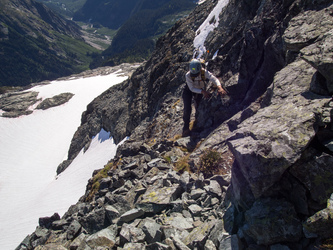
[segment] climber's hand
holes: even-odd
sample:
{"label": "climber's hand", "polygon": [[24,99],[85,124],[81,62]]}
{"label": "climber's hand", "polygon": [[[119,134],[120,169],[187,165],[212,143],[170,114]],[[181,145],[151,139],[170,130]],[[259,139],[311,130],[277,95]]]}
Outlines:
{"label": "climber's hand", "polygon": [[205,99],[211,98],[209,97],[211,96],[210,93],[204,90],[203,89],[201,93],[203,94],[203,95]]}
{"label": "climber's hand", "polygon": [[223,97],[225,95],[227,95],[227,92],[220,86],[218,86],[218,94]]}

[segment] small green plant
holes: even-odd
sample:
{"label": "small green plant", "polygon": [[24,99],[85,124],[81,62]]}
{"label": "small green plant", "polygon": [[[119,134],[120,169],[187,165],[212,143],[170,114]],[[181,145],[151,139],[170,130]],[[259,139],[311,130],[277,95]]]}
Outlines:
{"label": "small green plant", "polygon": [[182,172],[186,171],[190,172],[190,166],[188,162],[189,160],[190,154],[186,155],[188,156],[183,157],[176,162],[174,166],[174,169],[179,172],[184,173]]}
{"label": "small green plant", "polygon": [[166,156],[162,157],[164,158],[166,162],[170,164],[172,161],[171,156]]}
{"label": "small green plant", "polygon": [[91,201],[96,193],[99,191],[100,183],[99,181],[104,178],[108,177],[108,171],[113,168],[116,167],[117,163],[112,162],[110,163],[109,163],[101,170],[95,175],[94,174],[91,186],[91,187],[88,194],[86,198],[86,201]]}
{"label": "small green plant", "polygon": [[219,152],[215,151],[217,150],[210,149],[210,150],[205,151],[203,155],[200,158],[199,166],[198,171],[203,173],[206,177],[207,176],[213,175],[218,172],[220,163],[222,159],[222,158]]}

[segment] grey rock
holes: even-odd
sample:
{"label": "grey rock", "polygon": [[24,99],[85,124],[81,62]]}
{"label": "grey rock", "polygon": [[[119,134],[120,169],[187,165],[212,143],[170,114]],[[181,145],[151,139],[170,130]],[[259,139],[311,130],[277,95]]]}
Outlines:
{"label": "grey rock", "polygon": [[105,196],[105,203],[111,205],[115,208],[117,209],[120,214],[121,215],[128,211],[132,209],[131,205],[123,196],[119,195],[113,194],[109,192]]}
{"label": "grey rock", "polygon": [[182,188],[178,185],[174,185],[170,187],[164,187],[160,188],[152,186],[148,188],[146,192],[142,197],[141,201],[138,203],[141,204],[148,203],[166,205],[170,204],[173,201],[177,200],[180,196],[182,192]]}
{"label": "grey rock", "polygon": [[51,232],[47,229],[45,228],[37,227],[35,231],[30,237],[29,241],[30,241],[32,247],[34,248],[39,245],[45,244],[45,243],[49,237]]}
{"label": "grey rock", "polygon": [[181,230],[169,225],[168,225],[161,226],[162,234],[162,238],[168,239],[166,238],[172,238],[170,237],[174,235],[178,235],[178,236],[182,234],[183,230]]}
{"label": "grey rock", "polygon": [[120,220],[120,221],[127,222],[133,221],[135,219],[140,217],[146,213],[141,209],[135,209],[137,208],[130,210],[125,213],[121,215]]}
{"label": "grey rock", "polygon": [[212,241],[215,246],[219,246],[220,245],[220,241],[219,240],[224,231],[224,224],[222,220],[216,220],[216,222],[213,229],[211,231],[208,238],[211,242]]}
{"label": "grey rock", "polygon": [[146,249],[153,250],[171,250],[171,248],[167,245],[163,244],[159,242],[155,242],[146,246]]}
{"label": "grey rock", "polygon": [[321,11],[307,11],[298,15],[292,19],[289,23],[288,27],[283,36],[287,46],[289,50],[299,51],[303,48],[311,44],[322,35],[330,30],[333,24],[332,17],[330,16],[328,11],[323,10]]}
{"label": "grey rock", "polygon": [[123,167],[123,170],[129,170],[127,169],[132,170],[139,167],[138,163],[135,161]]}
{"label": "grey rock", "polygon": [[190,248],[185,245],[177,236],[172,236],[171,239],[172,240],[174,245],[177,248],[175,249],[184,250],[190,250]]}
{"label": "grey rock", "polygon": [[59,219],[61,220],[53,221],[51,227],[54,230],[62,230],[67,229],[70,224],[70,222],[68,222],[68,221],[64,219]]}
{"label": "grey rock", "polygon": [[104,207],[100,207],[102,208],[96,208],[92,211],[79,220],[80,224],[91,234],[95,233],[101,230],[110,225],[110,223],[106,216],[106,212]]}
{"label": "grey rock", "polygon": [[296,164],[292,167],[290,171],[307,189],[311,193],[311,198],[320,204],[325,205],[328,199],[333,191],[333,185],[332,181],[333,175],[330,167],[333,162],[333,157],[325,153],[321,153],[323,154],[314,156],[307,161],[302,164]]}
{"label": "grey rock", "polygon": [[242,249],[242,246],[241,246],[238,238],[237,235],[231,235],[227,237],[226,237],[222,240],[220,245],[219,248],[221,250],[238,250]]}
{"label": "grey rock", "polygon": [[74,220],[69,226],[66,233],[67,234],[67,238],[68,240],[72,240],[78,236],[81,231],[82,226],[81,225],[78,221]]}
{"label": "grey rock", "polygon": [[142,250],[140,249],[144,250],[146,249],[145,244],[141,243],[126,243],[122,249],[127,250],[137,250],[139,249]]}
{"label": "grey rock", "polygon": [[209,185],[204,187],[206,191],[218,197],[221,197],[222,195],[222,189],[218,181],[214,180],[210,180],[210,181]]}
{"label": "grey rock", "polygon": [[216,175],[212,177],[211,176],[210,180],[214,180],[218,182],[222,188],[222,186],[223,186],[227,186],[226,187],[230,185],[230,183],[231,175],[226,175],[222,176],[220,175]]}
{"label": "grey rock", "polygon": [[190,181],[190,176],[189,172],[185,171],[180,177],[180,184],[185,191],[187,191],[187,186],[189,185]]}
{"label": "grey rock", "polygon": [[13,118],[18,117],[22,115],[27,115],[32,113],[33,111],[26,110],[30,107],[30,106],[37,102],[38,100],[37,101],[38,92],[18,92],[14,93],[10,93],[4,94],[0,96],[0,109],[6,112],[1,115],[4,117]]}
{"label": "grey rock", "polygon": [[126,224],[126,223],[122,225],[121,230],[119,234],[120,238],[120,242],[122,246],[123,245],[129,242],[134,243],[143,243],[145,239],[146,235],[145,234],[141,228],[138,228],[130,224]]}
{"label": "grey rock", "polygon": [[39,226],[44,227],[49,229],[51,227],[52,223],[58,220],[60,220],[60,217],[58,213],[54,213],[51,217],[43,217],[39,218]]}
{"label": "grey rock", "polygon": [[[312,118],[316,108],[324,105],[328,100],[325,98],[315,99],[311,102],[309,98],[304,97],[300,94],[307,90],[315,71],[309,65],[302,61],[298,61],[289,65],[276,75],[274,85],[289,90],[288,86],[290,82],[294,82],[293,89],[288,92],[289,93],[276,90],[272,99],[270,106],[260,110],[257,114],[243,122],[242,128],[235,131],[234,133],[240,135],[241,132],[244,136],[230,137],[229,145],[234,154],[239,167],[250,186],[253,195],[257,198],[270,187],[280,179],[285,170],[298,160],[302,151],[304,150],[315,135]],[[279,129],[272,130],[270,119],[271,114],[281,113],[280,109],[281,105],[280,101],[283,96],[284,115],[274,123],[274,127]],[[298,107],[301,108],[303,112],[294,113],[291,111]],[[299,134],[303,135],[301,141]],[[253,136],[245,136],[249,133]],[[284,105],[287,101],[288,105]],[[273,142],[271,138],[275,138]],[[274,136],[271,132],[274,131]]]}
{"label": "grey rock", "polygon": [[68,168],[72,161],[68,160],[63,161],[60,165],[59,163],[59,166],[57,168],[57,175],[58,175],[64,171],[64,170]]}
{"label": "grey rock", "polygon": [[166,179],[171,181],[171,183],[176,183],[178,184],[180,180],[180,174],[179,176],[178,172],[174,171],[169,171],[166,176]]}
{"label": "grey rock", "polygon": [[303,230],[305,233],[307,238],[315,238],[319,236],[324,237],[330,237],[333,233],[333,229],[332,231],[333,225],[333,194],[332,194],[330,198],[327,202],[327,208],[324,209],[319,211],[307,219],[303,224]]}
{"label": "grey rock", "polygon": [[155,158],[157,159],[154,159],[147,163],[147,164],[149,168],[158,167],[159,164],[163,162],[164,161],[160,158]]}
{"label": "grey rock", "polygon": [[113,182],[111,177],[106,177],[108,178],[103,178],[99,181],[100,185],[99,190],[107,189],[111,186]]}
{"label": "grey rock", "polygon": [[191,218],[184,218],[183,214],[175,213],[171,216],[166,218],[165,219],[164,221],[165,225],[169,225],[181,231],[186,230],[190,230],[194,228],[193,223],[193,219]]}
{"label": "grey rock", "polygon": [[[333,94],[333,53],[332,51],[333,47],[332,42],[333,44],[333,31],[331,30],[325,34],[322,40],[318,42],[306,47],[301,50],[302,58],[308,62],[321,73],[322,77],[323,75],[327,81],[327,87],[329,94]],[[331,22],[333,23],[333,19],[331,16]]]}
{"label": "grey rock", "polygon": [[191,199],[196,200],[202,196],[204,194],[206,194],[206,191],[202,189],[193,189],[190,194],[191,195]]}
{"label": "grey rock", "polygon": [[69,247],[71,249],[79,249],[79,247],[85,244],[86,244],[85,240],[87,236],[86,234],[82,233],[72,241]]}
{"label": "grey rock", "polygon": [[204,246],[204,250],[216,250],[217,249],[213,242],[211,240],[207,240]]}
{"label": "grey rock", "polygon": [[203,209],[199,206],[195,204],[193,204],[189,206],[188,209],[191,213],[193,216],[200,216]]}
{"label": "grey rock", "polygon": [[282,242],[296,242],[302,237],[302,227],[300,219],[299,220],[292,204],[284,200],[273,199],[269,198],[264,198],[256,201],[251,209],[245,212],[245,226],[243,227],[243,231],[257,242],[258,245],[270,245]]}
{"label": "grey rock", "polygon": [[51,98],[47,98],[40,103],[36,108],[36,109],[40,109],[44,110],[61,105],[66,103],[75,95],[71,93],[63,93],[58,95],[57,95]]}
{"label": "grey rock", "polygon": [[203,249],[208,236],[215,225],[216,221],[214,220],[210,221],[207,221],[203,223],[198,227],[194,228],[190,233],[183,241],[188,247],[192,248],[196,247],[202,249]]}
{"label": "grey rock", "polygon": [[146,238],[145,238],[148,244],[161,241],[162,234],[161,230],[161,226],[154,221],[149,219],[144,219],[140,224],[140,226],[142,229],[146,236]]}
{"label": "grey rock", "polygon": [[106,247],[111,248],[115,246],[116,240],[117,227],[113,226],[110,226],[110,227],[103,229],[100,231],[95,233],[86,238],[86,241],[90,248],[96,249],[98,247]]}
{"label": "grey rock", "polygon": [[113,220],[119,217],[120,217],[120,213],[119,212],[116,208],[110,205],[106,205],[105,208],[106,215],[110,222],[113,222]]}

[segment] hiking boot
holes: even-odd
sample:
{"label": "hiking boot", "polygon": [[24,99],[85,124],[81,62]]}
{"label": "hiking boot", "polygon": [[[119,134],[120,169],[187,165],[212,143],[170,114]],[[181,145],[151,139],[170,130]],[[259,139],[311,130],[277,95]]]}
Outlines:
{"label": "hiking boot", "polygon": [[182,133],[182,137],[187,137],[191,135],[191,131],[188,129],[184,129]]}

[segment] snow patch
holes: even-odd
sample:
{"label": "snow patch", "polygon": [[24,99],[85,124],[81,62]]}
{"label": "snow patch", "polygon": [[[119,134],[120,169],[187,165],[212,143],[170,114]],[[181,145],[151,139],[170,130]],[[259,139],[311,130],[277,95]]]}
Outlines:
{"label": "snow patch", "polygon": [[93,138],[91,145],[85,153],[81,152],[64,172],[56,177],[56,169],[61,162],[66,159],[69,146],[74,133],[81,122],[81,114],[92,100],[110,87],[127,79],[127,76],[118,76],[117,73],[107,75],[61,81],[54,81],[47,85],[36,86],[30,90],[39,92],[38,98],[49,98],[67,91],[75,95],[67,103],[47,110],[35,110],[31,115],[14,118],[8,118],[0,117],[0,198],[1,202],[0,211],[0,219],[1,223],[0,232],[0,249],[15,249],[27,235],[33,232],[38,224],[38,218],[46,216],[50,216],[57,212],[62,216],[66,212],[70,205],[75,204],[85,191],[86,185],[94,170],[102,168],[114,156],[117,147],[109,133],[103,130]]}
{"label": "snow patch", "polygon": [[199,5],[200,5],[205,2],[207,1],[205,0],[200,0],[196,3]]}
{"label": "snow patch", "polygon": [[196,32],[196,36],[193,42],[195,49],[194,58],[200,59],[207,51],[205,46],[204,45],[205,42],[210,32],[211,32],[218,26],[219,22],[219,15],[222,11],[225,6],[229,3],[229,0],[219,0],[219,1],[215,7],[198,29]]}

